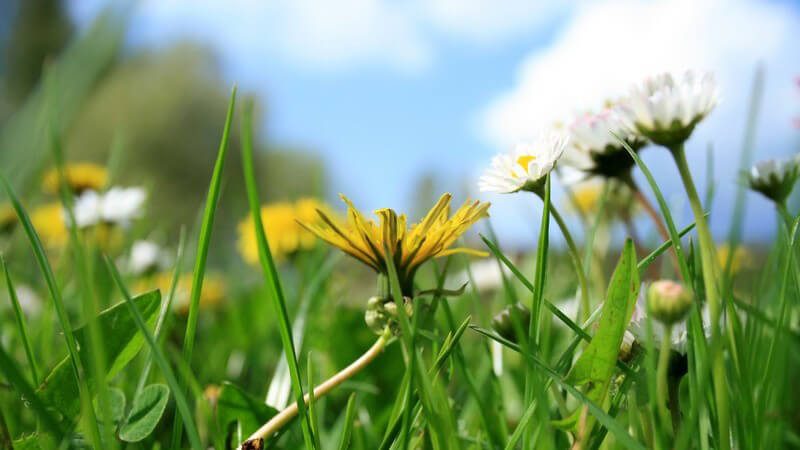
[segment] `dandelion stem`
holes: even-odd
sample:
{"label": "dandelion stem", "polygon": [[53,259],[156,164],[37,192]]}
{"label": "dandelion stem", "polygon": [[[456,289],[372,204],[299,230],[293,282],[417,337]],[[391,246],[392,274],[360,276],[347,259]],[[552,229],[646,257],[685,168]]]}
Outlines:
{"label": "dandelion stem", "polygon": [[670,348],[672,331],[672,324],[664,325],[664,334],[662,338],[657,368],[657,408],[662,428],[669,428],[670,416],[666,406],[666,399],[668,398],[667,375],[667,371],[669,363]]}
{"label": "dandelion stem", "polygon": [[[365,353],[355,361],[339,372],[313,389],[313,395],[315,400],[320,398],[325,395],[341,383],[350,378],[359,372],[372,362],[377,356],[381,354],[391,337],[391,333],[387,329]],[[244,442],[240,448],[247,448],[246,445],[252,441],[256,441],[267,438],[279,430],[296,416],[298,412],[298,407],[297,403],[292,403],[272,418],[255,432]],[[304,401],[307,405],[310,399],[310,392],[304,395]]]}
{"label": "dandelion stem", "polygon": [[550,213],[557,223],[567,244],[569,251],[577,272],[580,287],[582,318],[583,321],[587,321],[590,313],[589,295],[588,284],[580,255],[574,240],[564,220],[555,207],[551,203],[550,208]]}
{"label": "dandelion stem", "polygon": [[728,395],[719,322],[721,311],[720,299],[717,284],[718,276],[715,246],[704,213],[686,158],[683,144],[679,144],[670,149],[679,171],[691,205],[695,219],[700,247],[703,276],[706,295],[708,301],[711,318],[712,340],[712,374],[717,410],[719,449],[730,449],[730,437],[729,432],[730,412],[728,408]]}

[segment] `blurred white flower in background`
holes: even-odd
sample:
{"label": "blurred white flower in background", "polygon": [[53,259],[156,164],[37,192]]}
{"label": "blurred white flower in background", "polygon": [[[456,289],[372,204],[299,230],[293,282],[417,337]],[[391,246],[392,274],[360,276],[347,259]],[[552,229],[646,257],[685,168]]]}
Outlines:
{"label": "blurred white flower in background", "polygon": [[569,138],[566,134],[559,131],[554,130],[547,133],[540,133],[535,139],[521,142],[516,145],[511,152],[496,155],[491,162],[491,166],[479,180],[479,187],[481,191],[504,193],[511,193],[523,190],[535,191],[541,188],[545,177],[554,167],[566,148]]}
{"label": "blurred white flower in background", "polygon": [[132,244],[126,267],[131,274],[141,274],[167,268],[170,264],[171,260],[170,255],[156,243],[146,240],[139,240]]}
{"label": "blurred white flower in background", "polygon": [[76,198],[74,205],[74,214],[76,223],[80,229],[102,223],[115,224],[126,228],[132,220],[141,217],[144,203],[146,199],[146,193],[144,189],[139,187],[122,188],[118,187],[113,187],[102,194],[95,191],[86,191]]}
{"label": "blurred white flower in background", "polygon": [[470,271],[474,282],[474,288],[480,292],[484,292],[501,288],[503,285],[503,276],[508,277],[512,276],[510,270],[504,265],[500,268],[500,264],[495,258],[486,258],[471,263],[468,268],[454,274],[451,279],[459,286],[463,285],[470,282]]}

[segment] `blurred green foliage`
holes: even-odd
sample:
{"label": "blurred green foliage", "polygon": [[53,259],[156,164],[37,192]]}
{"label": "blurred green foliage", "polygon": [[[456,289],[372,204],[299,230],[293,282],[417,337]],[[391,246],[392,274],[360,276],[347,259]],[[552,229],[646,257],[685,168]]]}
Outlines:
{"label": "blurred green foliage", "polygon": [[[143,51],[125,58],[106,76],[86,102],[66,137],[66,153],[73,160],[111,161],[112,184],[147,185],[151,193],[149,203],[151,210],[160,219],[160,225],[172,228],[180,224],[194,224],[199,206],[203,203],[222,131],[220,124],[224,118],[229,92],[213,54],[207,48],[187,43],[156,51]],[[322,163],[312,154],[298,150],[279,148],[262,140],[256,141],[256,170],[261,181],[262,197],[265,201],[290,199],[307,195],[321,196],[325,179]],[[240,154],[240,129],[235,125],[230,140],[218,224],[223,233],[231,232],[233,225],[245,215],[247,210]]]}

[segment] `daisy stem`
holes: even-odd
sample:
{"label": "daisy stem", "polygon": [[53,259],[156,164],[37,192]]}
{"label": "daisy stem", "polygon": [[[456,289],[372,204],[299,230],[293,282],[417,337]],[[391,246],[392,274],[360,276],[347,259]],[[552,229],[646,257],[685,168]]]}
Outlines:
{"label": "daisy stem", "polygon": [[691,205],[695,219],[700,247],[704,285],[711,318],[712,340],[712,373],[718,424],[718,436],[719,448],[725,450],[730,448],[730,412],[728,408],[728,397],[725,368],[724,364],[719,323],[721,311],[720,299],[717,283],[717,265],[715,246],[686,158],[683,144],[678,144],[670,149],[679,171]]}
{"label": "daisy stem", "polygon": [[[354,362],[313,389],[313,399],[317,400],[345,381],[358,373],[373,361],[376,357],[382,353],[392,335],[388,328],[384,332],[366,352]],[[293,419],[298,413],[298,407],[297,403],[292,403],[273,417],[263,425],[244,442],[240,448],[245,448],[245,444],[254,441],[267,438],[279,430]],[[311,393],[306,393],[304,397],[304,401],[306,405],[309,403]]]}
{"label": "daisy stem", "polygon": [[794,219],[786,206],[785,202],[776,202],[776,207],[780,215],[785,222],[785,224],[788,230],[791,230],[793,225]]}
{"label": "daisy stem", "polygon": [[668,397],[667,376],[667,371],[669,363],[669,358],[671,347],[672,325],[664,325],[664,334],[662,337],[657,368],[657,407],[662,427],[668,430],[670,421],[670,416],[666,406],[666,401]]}
{"label": "daisy stem", "polygon": [[588,283],[586,277],[581,258],[574,240],[564,220],[555,207],[551,203],[550,208],[550,213],[557,223],[568,246],[569,252],[576,270],[580,287],[582,318],[584,322],[589,319],[590,309]]}

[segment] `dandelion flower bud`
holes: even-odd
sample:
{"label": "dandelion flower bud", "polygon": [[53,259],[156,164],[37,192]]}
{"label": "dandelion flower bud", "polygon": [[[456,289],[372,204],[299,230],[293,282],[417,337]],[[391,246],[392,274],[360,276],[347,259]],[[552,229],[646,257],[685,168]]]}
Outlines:
{"label": "dandelion flower bud", "polygon": [[531,313],[529,309],[521,303],[516,303],[505,308],[492,319],[492,327],[503,337],[511,341],[516,342],[516,333],[514,327],[514,320],[512,315],[517,313],[523,333],[527,333]]}
{"label": "dandelion flower bud", "polygon": [[[399,314],[397,306],[392,299],[378,296],[373,296],[368,300],[365,315],[365,322],[372,331],[380,335],[388,327],[392,333],[396,336],[400,335]],[[409,317],[413,315],[413,306],[410,298],[404,296],[405,314]]]}
{"label": "dandelion flower bud", "polygon": [[671,325],[682,320],[688,311],[692,304],[693,298],[691,293],[682,284],[669,280],[660,280],[652,283],[649,287],[647,293],[647,302],[649,313],[653,317],[666,325]]}

